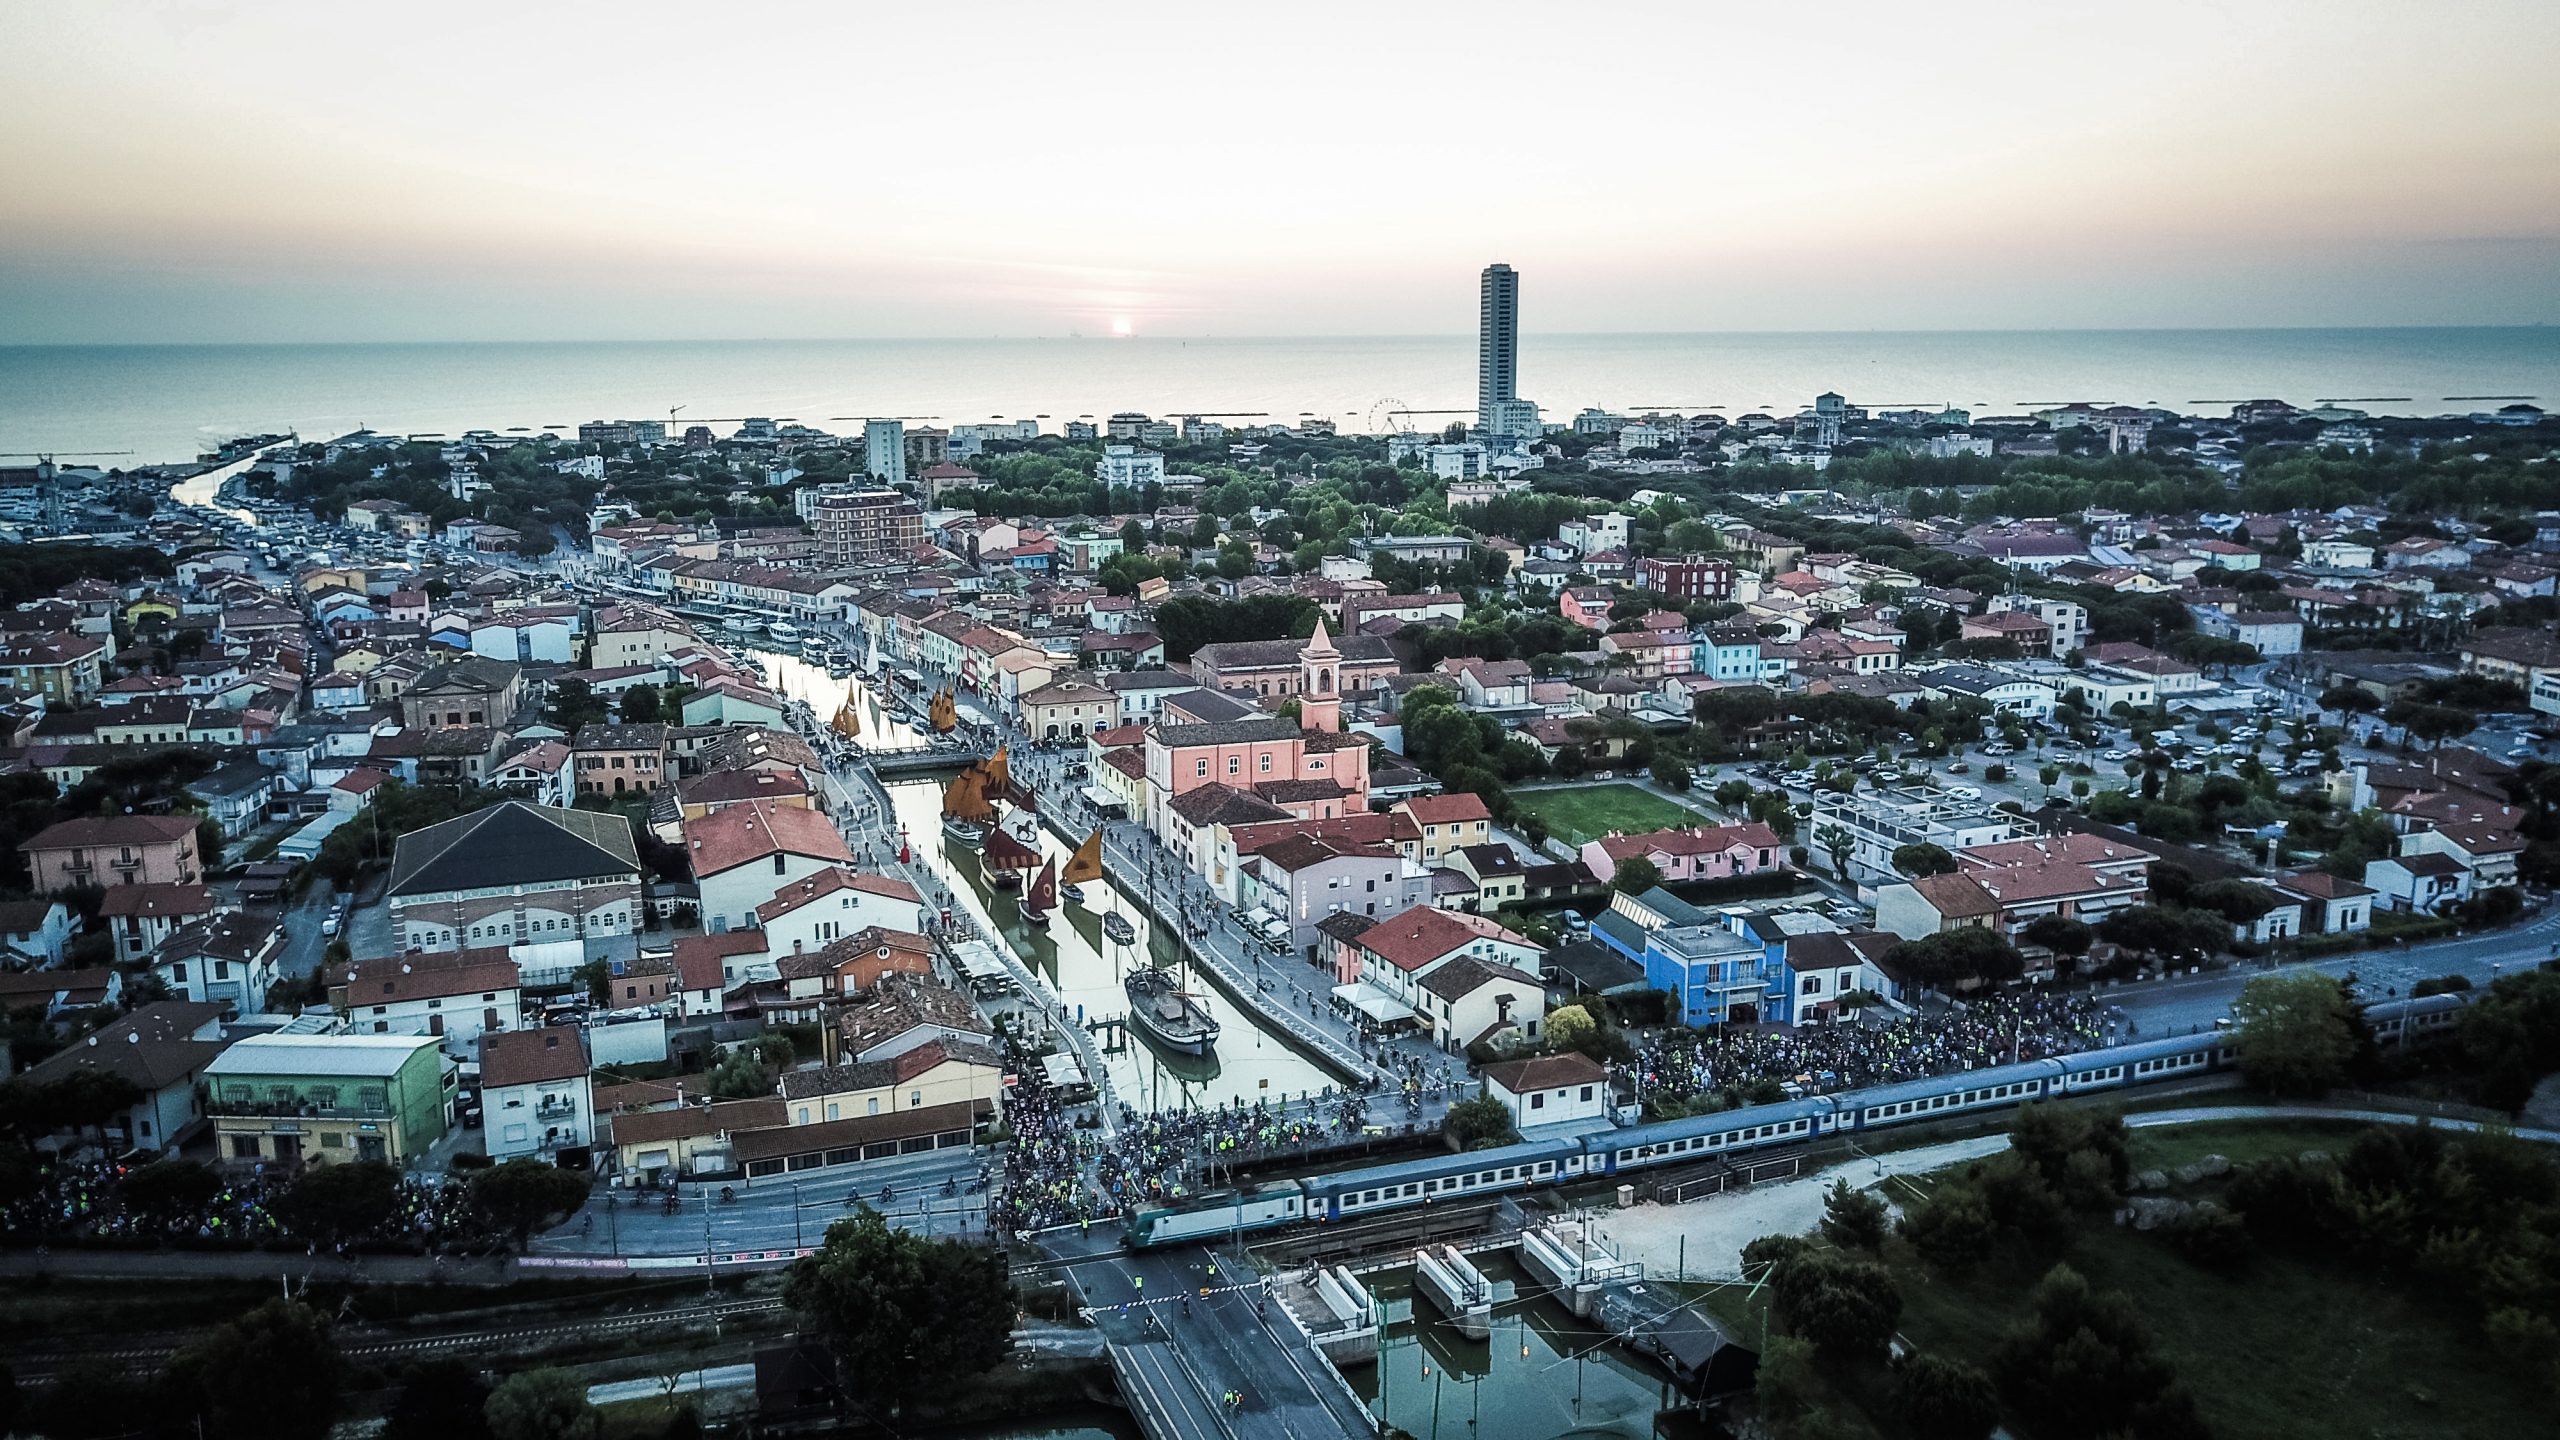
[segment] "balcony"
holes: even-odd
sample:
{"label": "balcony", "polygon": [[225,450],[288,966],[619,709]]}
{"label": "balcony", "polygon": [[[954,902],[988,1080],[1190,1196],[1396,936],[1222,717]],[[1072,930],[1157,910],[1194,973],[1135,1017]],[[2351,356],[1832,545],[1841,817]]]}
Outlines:
{"label": "balcony", "polygon": [[207,1101],[207,1113],[216,1117],[387,1121],[396,1117],[388,1103],[369,1105],[360,1102],[325,1106],[306,1100],[239,1100],[214,1097]]}

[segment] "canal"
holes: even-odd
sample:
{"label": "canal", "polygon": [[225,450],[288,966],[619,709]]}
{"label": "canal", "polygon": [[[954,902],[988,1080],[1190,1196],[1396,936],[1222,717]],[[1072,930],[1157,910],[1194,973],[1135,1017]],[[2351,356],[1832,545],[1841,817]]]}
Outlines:
{"label": "canal", "polygon": [[[1024,923],[1016,891],[997,891],[985,881],[978,852],[948,840],[941,829],[940,783],[921,780],[889,787],[894,813],[917,856],[949,886],[957,906],[1052,984],[1076,1021],[1116,1020],[1128,1009],[1122,982],[1133,966],[1153,964],[1176,970],[1219,1020],[1223,1032],[1209,1055],[1195,1057],[1161,1049],[1133,1029],[1097,1035],[1117,1096],[1146,1111],[1202,1107],[1229,1101],[1294,1099],[1334,1083],[1332,1075],[1260,1024],[1254,1014],[1182,962],[1178,947],[1131,898],[1110,881],[1087,882],[1082,903],[1065,900],[1043,929]],[[1114,945],[1102,931],[1102,915],[1113,909],[1129,920],[1136,937],[1131,945]],[[1043,827],[1035,848],[1063,868],[1073,849]]]}
{"label": "canal", "polygon": [[1720,1432],[1685,1412],[1666,1416],[1657,1432],[1657,1415],[1682,1401],[1664,1374],[1628,1353],[1608,1334],[1547,1298],[1516,1293],[1525,1278],[1507,1251],[1470,1256],[1498,1289],[1509,1281],[1514,1297],[1495,1306],[1489,1340],[1464,1339],[1428,1301],[1417,1301],[1410,1268],[1363,1275],[1387,1322],[1378,1365],[1349,1368],[1345,1378],[1372,1412],[1419,1440],[1553,1440],[1557,1437],[1670,1437],[1674,1440],[1704,1440]]}
{"label": "canal", "polygon": [[253,455],[207,470],[171,486],[171,498],[178,503],[211,509],[254,527],[263,523],[253,512],[220,504],[220,489],[230,479],[245,472],[259,462],[259,456]]}
{"label": "canal", "polygon": [[871,751],[901,751],[921,748],[927,743],[919,733],[881,708],[879,692],[859,673],[842,681],[796,654],[724,638],[716,626],[704,626],[706,638],[719,642],[723,648],[759,661],[768,680],[782,696],[807,703],[820,726],[827,725],[848,695],[857,703],[862,732],[857,743]]}

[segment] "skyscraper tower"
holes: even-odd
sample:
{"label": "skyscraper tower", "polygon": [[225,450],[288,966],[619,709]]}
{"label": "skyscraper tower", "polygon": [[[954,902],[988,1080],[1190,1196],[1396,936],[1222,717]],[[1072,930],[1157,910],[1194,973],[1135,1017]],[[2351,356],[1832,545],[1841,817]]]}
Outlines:
{"label": "skyscraper tower", "polygon": [[1506,433],[1509,423],[1504,407],[1517,399],[1518,277],[1508,264],[1497,263],[1487,266],[1481,277],[1478,427],[1488,433]]}

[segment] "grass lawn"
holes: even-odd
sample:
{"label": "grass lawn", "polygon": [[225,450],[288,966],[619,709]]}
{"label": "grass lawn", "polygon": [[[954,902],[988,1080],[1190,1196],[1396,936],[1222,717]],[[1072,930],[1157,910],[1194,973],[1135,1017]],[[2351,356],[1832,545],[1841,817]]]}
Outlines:
{"label": "grass lawn", "polygon": [[1577,847],[1613,831],[1630,834],[1707,823],[1707,817],[1698,810],[1665,800],[1633,785],[1611,782],[1582,786],[1513,792],[1512,799],[1519,811],[1535,815],[1545,822],[1550,834]]}
{"label": "grass lawn", "polygon": [[2171,1170],[2218,1154],[2237,1164],[2293,1157],[2312,1149],[2341,1155],[2356,1134],[2371,1127],[2362,1122],[2299,1120],[2244,1120],[2131,1130],[2129,1134],[2129,1154],[2135,1170]]}

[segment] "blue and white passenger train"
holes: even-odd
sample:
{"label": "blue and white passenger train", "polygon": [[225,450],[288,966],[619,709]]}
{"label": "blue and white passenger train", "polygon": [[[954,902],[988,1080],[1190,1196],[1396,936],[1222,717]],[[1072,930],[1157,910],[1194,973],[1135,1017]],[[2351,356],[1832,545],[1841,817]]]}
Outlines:
{"label": "blue and white passenger train", "polygon": [[[1830,1135],[1859,1133],[1956,1114],[2006,1108],[2042,1099],[2124,1089],[2228,1069],[2237,1058],[2234,1034],[2219,1031],[2138,1042],[2064,1056],[1543,1141],[1417,1159],[1202,1195],[1188,1204],[1140,1211],[1128,1235],[1134,1248],[1190,1242],[1306,1222],[1337,1221],[1463,1197],[1599,1179],[1651,1167],[1800,1144]],[[2388,1046],[2448,1031],[2466,998],[2458,993],[2370,1005],[2365,1018],[2378,1044]]]}

